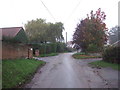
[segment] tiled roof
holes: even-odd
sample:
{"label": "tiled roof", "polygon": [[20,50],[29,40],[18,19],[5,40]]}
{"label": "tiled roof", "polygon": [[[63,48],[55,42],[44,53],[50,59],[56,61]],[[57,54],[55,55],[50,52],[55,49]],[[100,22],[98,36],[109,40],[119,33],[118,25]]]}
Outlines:
{"label": "tiled roof", "polygon": [[7,28],[1,28],[2,30],[2,36],[4,36],[15,37],[17,34],[22,28],[23,27],[9,27]]}
{"label": "tiled roof", "polygon": [[120,40],[116,41],[116,42],[111,45],[113,46],[120,46]]}

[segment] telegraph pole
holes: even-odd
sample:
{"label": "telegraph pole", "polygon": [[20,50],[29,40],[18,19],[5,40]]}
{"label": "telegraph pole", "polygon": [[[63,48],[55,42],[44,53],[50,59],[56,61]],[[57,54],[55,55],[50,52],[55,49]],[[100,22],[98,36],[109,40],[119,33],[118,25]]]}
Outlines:
{"label": "telegraph pole", "polygon": [[66,45],[67,43],[67,31],[66,33]]}
{"label": "telegraph pole", "polygon": [[118,25],[120,28],[120,0],[118,3]]}

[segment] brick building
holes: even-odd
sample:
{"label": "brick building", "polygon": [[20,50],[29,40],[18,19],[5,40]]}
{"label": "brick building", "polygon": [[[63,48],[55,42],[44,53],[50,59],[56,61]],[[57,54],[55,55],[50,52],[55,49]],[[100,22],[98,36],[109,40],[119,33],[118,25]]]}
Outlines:
{"label": "brick building", "polygon": [[30,45],[27,44],[28,40],[28,39],[24,30],[22,27],[11,27],[9,28],[1,28],[0,30],[2,30],[2,59],[10,59],[25,58],[32,58],[33,56],[32,52],[33,54],[33,52],[30,46]]}

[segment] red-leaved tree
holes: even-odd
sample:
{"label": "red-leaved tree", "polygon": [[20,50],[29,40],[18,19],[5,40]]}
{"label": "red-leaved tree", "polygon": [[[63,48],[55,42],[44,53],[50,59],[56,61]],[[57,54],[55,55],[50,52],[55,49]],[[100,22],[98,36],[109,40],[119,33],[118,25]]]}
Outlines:
{"label": "red-leaved tree", "polygon": [[96,51],[101,51],[104,45],[107,41],[107,37],[106,32],[108,29],[106,27],[106,23],[105,25],[104,21],[106,18],[106,16],[104,12],[102,12],[100,8],[96,11],[95,15],[92,10],[90,14],[91,15],[87,14],[87,18],[84,19],[79,22],[81,23],[78,23],[75,31],[73,37],[73,44],[75,44],[75,49],[77,45],[77,49],[78,49],[78,45],[80,49],[81,47],[83,51],[87,51],[90,46],[92,45],[96,47]]}

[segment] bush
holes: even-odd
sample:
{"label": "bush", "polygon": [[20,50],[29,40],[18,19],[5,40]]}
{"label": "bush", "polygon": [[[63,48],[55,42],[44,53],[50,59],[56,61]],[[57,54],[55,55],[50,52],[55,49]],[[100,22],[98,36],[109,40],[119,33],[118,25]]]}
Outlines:
{"label": "bush", "polygon": [[119,62],[120,58],[120,57],[118,57],[119,52],[120,54],[120,47],[109,47],[105,49],[103,53],[103,60],[107,62],[113,63],[117,63],[120,64],[120,60]]}
{"label": "bush", "polygon": [[32,44],[33,52],[34,55],[35,53],[35,49],[39,49],[41,55],[42,54],[47,54],[61,52],[65,52],[67,50],[66,45],[67,44],[63,43],[58,42],[56,43],[44,43],[40,44],[42,43],[38,44]]}
{"label": "bush", "polygon": [[88,49],[87,47],[87,52],[96,53],[94,52],[99,52],[100,51],[100,47],[99,49],[98,46],[95,44],[89,44]]}

